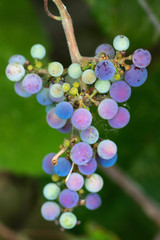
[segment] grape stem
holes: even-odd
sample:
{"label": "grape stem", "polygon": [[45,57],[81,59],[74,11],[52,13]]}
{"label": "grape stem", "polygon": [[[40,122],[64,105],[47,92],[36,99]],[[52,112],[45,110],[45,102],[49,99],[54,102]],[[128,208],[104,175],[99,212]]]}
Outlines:
{"label": "grape stem", "polygon": [[58,158],[68,149],[66,147],[62,147],[62,149],[52,158],[52,162],[55,167],[57,164]]}
{"label": "grape stem", "polygon": [[67,182],[73,170],[74,166],[74,162],[73,161],[70,171],[65,180],[65,182]]}

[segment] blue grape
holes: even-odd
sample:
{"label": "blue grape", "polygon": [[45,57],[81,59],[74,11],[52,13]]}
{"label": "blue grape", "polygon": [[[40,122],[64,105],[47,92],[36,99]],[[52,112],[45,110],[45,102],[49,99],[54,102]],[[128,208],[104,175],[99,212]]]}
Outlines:
{"label": "blue grape", "polygon": [[62,119],[68,119],[72,116],[73,112],[73,108],[71,104],[68,102],[61,102],[57,104],[56,107],[55,111],[58,117]]}
{"label": "blue grape", "polygon": [[71,169],[71,162],[65,158],[59,157],[57,163],[57,165],[55,166],[53,166],[54,172],[59,176],[64,177],[68,175]]}
{"label": "blue grape", "polygon": [[98,192],[102,189],[103,185],[103,180],[101,176],[99,174],[93,173],[90,177],[85,179],[85,186],[88,191],[94,193]]}
{"label": "blue grape", "polygon": [[60,216],[59,221],[60,225],[65,229],[70,229],[74,228],[77,223],[77,219],[75,215],[76,214],[74,214],[70,212],[65,212]]}
{"label": "blue grape", "polygon": [[90,210],[94,210],[100,207],[101,203],[102,203],[101,199],[99,195],[95,193],[90,193],[90,195],[89,193],[85,199],[85,204],[86,208],[88,208]]}
{"label": "blue grape", "polygon": [[111,119],[117,114],[118,110],[118,105],[115,100],[111,99],[105,99],[103,100],[102,100],[98,107],[98,114],[99,114],[101,118],[109,120],[107,119]]}
{"label": "blue grape", "polygon": [[148,66],[150,64],[151,60],[151,55],[149,51],[147,50],[142,49],[138,49],[135,51],[134,52],[132,56],[132,60],[134,65],[139,68],[144,68]]}
{"label": "blue grape", "polygon": [[127,83],[131,86],[134,87],[138,87],[142,85],[146,80],[148,75],[147,69],[145,68],[138,68],[134,65],[131,65],[131,66],[130,70],[126,71],[124,75],[124,78]]}
{"label": "blue grape", "polygon": [[84,183],[84,179],[82,175],[78,173],[74,173],[76,172],[72,173],[71,174],[68,179],[66,183],[67,188],[73,191],[77,191],[81,189],[82,188]]}
{"label": "blue grape", "polygon": [[26,75],[22,82],[22,86],[26,92],[31,93],[29,94],[34,94],[39,92],[41,90],[42,86],[42,79],[36,74],[29,74],[27,75]]}
{"label": "blue grape", "polygon": [[83,174],[84,175],[88,175],[92,174],[96,171],[97,167],[97,161],[93,158],[90,159],[92,160],[88,160],[90,161],[83,165],[78,165],[78,168],[79,172]]}
{"label": "blue grape", "polygon": [[115,82],[111,85],[110,92],[109,91],[111,98],[120,103],[127,101],[130,98],[131,94],[131,87],[124,81],[119,81]]}
{"label": "blue grape", "polygon": [[42,206],[41,209],[41,213],[43,218],[48,221],[52,221],[56,219],[60,214],[60,208],[58,204],[57,203],[48,201],[49,202],[45,202]]}
{"label": "blue grape", "polygon": [[97,160],[100,165],[104,167],[110,167],[114,165],[117,161],[117,154],[112,158],[108,160],[101,158],[97,153],[96,158]]}
{"label": "blue grape", "polygon": [[101,141],[98,145],[97,149],[98,155],[102,158],[108,160],[106,159],[110,159],[112,158],[116,155],[117,151],[117,147],[116,145],[113,141],[109,140],[105,140]]}
{"label": "blue grape", "polygon": [[55,110],[55,108],[52,108],[48,111],[47,116],[47,123],[48,123],[50,127],[57,129],[61,128],[65,125],[67,121],[66,119],[62,119],[57,116]]}
{"label": "blue grape", "polygon": [[72,131],[72,125],[68,120],[67,122],[63,127],[58,129],[58,131],[64,134],[68,133]]}
{"label": "blue grape", "polygon": [[80,136],[83,142],[85,142],[89,144],[93,144],[96,143],[99,137],[99,133],[97,129],[95,127],[91,126],[90,127],[82,131],[81,130]]}
{"label": "blue grape", "polygon": [[92,121],[92,116],[90,112],[86,109],[82,108],[75,110],[72,116],[71,120],[74,127],[80,130],[84,130],[90,126]]}
{"label": "blue grape", "polygon": [[93,154],[93,151],[90,145],[86,143],[82,142],[80,142],[76,144],[72,147],[70,155],[70,157],[74,163],[78,165],[82,165],[88,162],[91,158]]}
{"label": "blue grape", "polygon": [[114,58],[115,56],[115,51],[111,45],[109,44],[107,44],[105,43],[100,45],[96,48],[95,55],[97,55],[101,53],[105,53],[107,57],[108,56],[110,58]]}
{"label": "blue grape", "polygon": [[115,72],[115,68],[113,63],[107,60],[105,60],[100,62],[96,65],[95,69],[95,73],[98,79],[99,78],[101,80],[108,80],[112,78],[114,76]]}
{"label": "blue grape", "polygon": [[37,93],[36,98],[37,100],[40,104],[45,106],[48,105],[52,104],[53,102],[49,96],[49,89],[47,88],[43,88],[40,90],[41,91]]}
{"label": "blue grape", "polygon": [[118,110],[118,111],[114,118],[110,119],[108,122],[111,127],[118,129],[125,127],[128,123],[130,119],[130,114],[128,110],[123,107],[119,107]]}
{"label": "blue grape", "polygon": [[20,55],[14,55],[10,57],[9,62],[10,63],[18,63],[24,65],[25,61],[26,63],[26,58],[24,56]]}
{"label": "blue grape", "polygon": [[14,88],[15,91],[19,96],[24,97],[30,97],[31,95],[31,94],[25,91],[22,86],[22,81],[19,81],[15,83]]}
{"label": "blue grape", "polygon": [[60,188],[54,183],[48,183],[48,184],[44,186],[43,190],[43,194],[46,199],[50,200],[54,200],[59,196],[60,192]]}
{"label": "blue grape", "polygon": [[42,163],[42,167],[45,173],[50,174],[48,175],[53,175],[54,173],[52,161],[52,158],[57,154],[53,153],[50,153],[46,155],[43,159]]}
{"label": "blue grape", "polygon": [[75,207],[78,203],[79,199],[79,197],[77,193],[77,192],[69,190],[70,189],[65,189],[60,193],[59,197],[59,201],[62,206],[66,208],[71,208]]}
{"label": "blue grape", "polygon": [[25,74],[25,70],[22,64],[16,63],[11,63],[6,67],[6,71],[5,71],[7,78],[11,81],[15,82],[19,81],[23,78]]}

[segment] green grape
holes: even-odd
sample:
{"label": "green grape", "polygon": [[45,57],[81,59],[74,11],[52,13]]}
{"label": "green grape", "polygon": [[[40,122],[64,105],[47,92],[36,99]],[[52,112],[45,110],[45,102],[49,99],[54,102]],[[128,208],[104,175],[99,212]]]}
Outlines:
{"label": "green grape", "polygon": [[46,53],[46,51],[43,45],[39,44],[34,44],[36,45],[33,45],[30,52],[32,57],[34,58],[43,59],[45,57]]}
{"label": "green grape", "polygon": [[75,214],[74,214],[70,212],[64,212],[60,217],[59,221],[61,226],[65,229],[70,229],[74,228],[77,222],[77,218],[76,218]]}
{"label": "green grape", "polygon": [[92,69],[88,69],[84,71],[82,75],[82,81],[87,84],[91,84],[95,82],[96,81],[96,77],[95,73]]}
{"label": "green grape", "polygon": [[55,98],[59,98],[63,97],[64,93],[60,84],[58,83],[54,83],[56,84],[51,85],[49,89],[49,94],[50,92],[51,97]]}
{"label": "green grape", "polygon": [[65,83],[62,85],[62,89],[64,92],[68,92],[70,89],[70,84],[69,83]]}
{"label": "green grape", "polygon": [[61,63],[57,62],[51,62],[48,67],[48,71],[50,75],[54,77],[58,77],[61,76],[64,70],[63,65]]}
{"label": "green grape", "polygon": [[109,90],[111,85],[109,81],[107,80],[105,81],[98,79],[95,84],[95,87],[99,93],[107,93]]}
{"label": "green grape", "polygon": [[68,71],[69,76],[73,78],[73,79],[77,79],[81,77],[82,73],[81,67],[80,64],[76,63],[73,63],[69,66]]}

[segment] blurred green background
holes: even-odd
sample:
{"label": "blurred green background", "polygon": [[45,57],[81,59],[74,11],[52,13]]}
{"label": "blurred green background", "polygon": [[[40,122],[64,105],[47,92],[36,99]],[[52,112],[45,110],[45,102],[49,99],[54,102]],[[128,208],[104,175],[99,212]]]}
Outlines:
{"label": "blurred green background", "polygon": [[[30,49],[33,44],[40,43],[46,47],[49,61],[60,61],[66,68],[71,63],[62,27],[60,23],[48,18],[43,8],[43,0],[29,0],[13,1],[0,0],[0,7],[0,128],[0,220],[8,226],[29,236],[33,240],[40,239],[47,240],[54,239],[109,240],[148,240],[153,239],[158,230],[154,223],[146,217],[139,207],[117,186],[104,176],[105,183],[104,188],[100,194],[102,198],[103,203],[101,208],[93,212],[87,210],[83,207],[76,209],[76,213],[82,224],[74,230],[67,233],[60,233],[53,223],[45,222],[40,215],[40,207],[44,200],[42,196],[42,187],[51,179],[42,172],[41,165],[42,159],[47,153],[56,151],[64,136],[49,127],[46,123],[46,115],[44,107],[39,105],[34,96],[28,99],[24,99],[18,96],[14,91],[12,82],[8,81],[5,76],[5,70],[9,57],[15,54],[21,54],[31,61]],[[128,36],[131,44],[127,54],[131,54],[136,48],[147,48],[152,54],[152,62],[148,69],[149,76],[145,84],[138,88],[132,89],[132,96],[129,101],[131,117],[129,125],[113,136],[119,148],[119,157],[117,165],[124,169],[129,175],[139,183],[153,199],[160,203],[160,136],[160,92],[160,38],[145,12],[136,0],[129,1],[125,0],[64,0],[66,5],[73,19],[77,41],[82,55],[93,56],[97,46],[104,42],[112,44],[113,38],[120,33]],[[160,19],[159,0],[147,0],[155,15]],[[56,13],[56,9],[50,1],[50,9]],[[48,62],[46,58],[44,65]]]}

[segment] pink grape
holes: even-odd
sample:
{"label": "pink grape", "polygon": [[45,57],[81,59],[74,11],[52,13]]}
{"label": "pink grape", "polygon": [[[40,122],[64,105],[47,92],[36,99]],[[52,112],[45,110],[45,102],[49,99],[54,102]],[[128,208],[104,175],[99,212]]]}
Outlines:
{"label": "pink grape", "polygon": [[64,134],[68,133],[72,131],[72,125],[68,120],[67,122],[63,127],[58,129],[58,131]]}
{"label": "pink grape", "polygon": [[71,151],[70,156],[73,162],[78,165],[82,165],[88,162],[91,158],[93,154],[93,151],[90,145],[86,143],[82,142],[80,142],[76,144],[72,147]]}
{"label": "pink grape", "polygon": [[60,193],[59,197],[59,201],[62,206],[66,208],[72,208],[76,206],[79,200],[79,196],[78,196],[77,192],[69,190],[70,189],[65,189]]}
{"label": "pink grape", "polygon": [[66,183],[67,188],[73,191],[77,191],[81,189],[82,188],[84,183],[84,179],[82,175],[78,173],[74,173],[76,172],[72,173]]}
{"label": "pink grape", "polygon": [[111,99],[106,99],[102,100],[98,107],[98,112],[100,116],[104,119],[111,119],[117,114],[118,110],[118,105],[115,100]]}
{"label": "pink grape", "polygon": [[60,214],[60,208],[58,204],[57,203],[48,201],[49,202],[45,202],[42,206],[41,209],[41,213],[43,218],[48,221],[52,221],[56,219]]}
{"label": "pink grape", "polygon": [[75,110],[72,116],[71,120],[74,127],[80,130],[84,130],[90,126],[92,121],[92,116],[90,112],[86,109],[82,108]]}
{"label": "pink grape", "polygon": [[116,155],[117,151],[117,147],[116,145],[113,141],[109,140],[105,140],[101,141],[98,145],[97,149],[98,155],[102,158],[108,160],[106,159],[110,159],[112,158]]}
{"label": "pink grape", "polygon": [[24,97],[29,97],[33,94],[31,94],[25,91],[23,87],[22,86],[22,81],[19,81],[15,83],[14,88],[15,91],[19,96]]}
{"label": "pink grape", "polygon": [[93,144],[96,143],[99,137],[99,133],[97,129],[95,127],[91,126],[90,127],[82,131],[81,130],[80,136],[83,142],[85,142],[89,144]]}
{"label": "pink grape", "polygon": [[128,110],[123,107],[119,107],[118,110],[118,111],[115,117],[109,120],[108,122],[110,126],[117,129],[125,127],[128,123],[130,119],[130,114]]}
{"label": "pink grape", "polygon": [[85,204],[86,208],[88,208],[90,210],[94,210],[100,207],[102,201],[101,200],[100,196],[96,193],[90,193],[90,195],[89,193],[85,199]]}
{"label": "pink grape", "polygon": [[78,165],[78,168],[79,172],[83,174],[84,175],[88,175],[92,174],[96,171],[97,167],[97,161],[93,158],[91,158],[86,164],[82,165]]}
{"label": "pink grape", "polygon": [[136,67],[140,68],[144,68],[148,66],[150,64],[151,60],[151,55],[149,51],[147,50],[142,49],[138,49],[134,51],[132,58],[133,63]]}
{"label": "pink grape", "polygon": [[48,123],[50,127],[57,129],[61,128],[65,125],[67,121],[66,119],[62,119],[57,116],[55,110],[55,108],[52,108],[48,111],[47,116],[47,123]]}
{"label": "pink grape", "polygon": [[26,75],[22,82],[22,86],[26,92],[31,93],[29,94],[34,94],[40,91],[42,87],[42,79],[36,74],[30,74]]}
{"label": "pink grape", "polygon": [[131,94],[131,87],[124,81],[119,81],[115,82],[111,85],[110,92],[109,91],[111,98],[120,103],[123,102],[127,101],[130,98]]}

